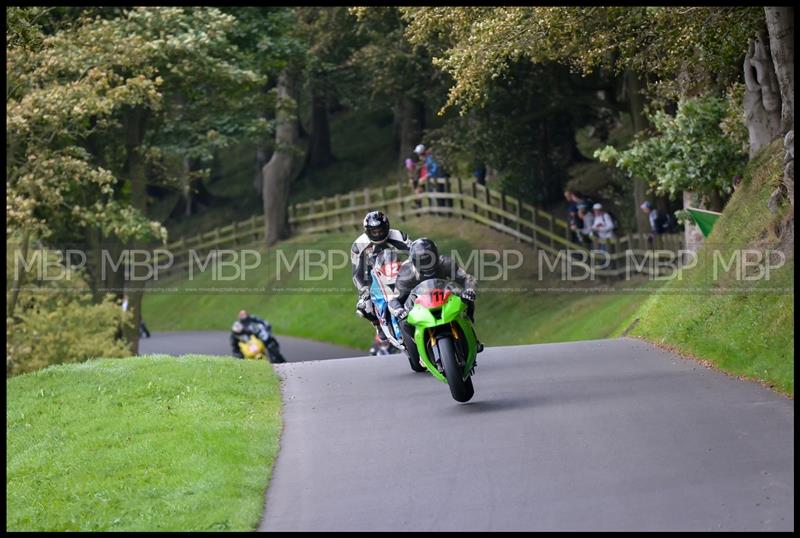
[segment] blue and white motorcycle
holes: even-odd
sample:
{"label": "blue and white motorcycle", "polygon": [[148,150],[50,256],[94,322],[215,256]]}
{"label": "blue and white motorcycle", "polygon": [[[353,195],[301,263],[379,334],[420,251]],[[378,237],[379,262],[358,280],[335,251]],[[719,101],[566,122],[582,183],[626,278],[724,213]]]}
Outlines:
{"label": "blue and white motorcycle", "polygon": [[[395,291],[395,285],[400,266],[407,257],[407,252],[394,249],[384,249],[374,259],[371,272],[372,276],[370,290],[371,300],[383,334],[396,352],[406,352],[398,320],[392,315],[388,307],[388,301]],[[409,358],[410,367],[416,372],[426,371],[425,367]]]}

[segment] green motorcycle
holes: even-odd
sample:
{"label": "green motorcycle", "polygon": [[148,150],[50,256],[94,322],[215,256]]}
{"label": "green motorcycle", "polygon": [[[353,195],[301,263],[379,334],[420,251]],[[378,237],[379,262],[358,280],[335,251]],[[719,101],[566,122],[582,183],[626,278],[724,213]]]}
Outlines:
{"label": "green motorcycle", "polygon": [[459,402],[468,402],[474,394],[472,379],[477,351],[477,341],[474,329],[467,315],[467,304],[460,296],[461,289],[456,283],[441,279],[430,279],[419,284],[412,290],[406,302],[406,307],[409,311],[407,322],[416,328],[414,338],[421,361],[432,375],[449,386],[452,397]]}

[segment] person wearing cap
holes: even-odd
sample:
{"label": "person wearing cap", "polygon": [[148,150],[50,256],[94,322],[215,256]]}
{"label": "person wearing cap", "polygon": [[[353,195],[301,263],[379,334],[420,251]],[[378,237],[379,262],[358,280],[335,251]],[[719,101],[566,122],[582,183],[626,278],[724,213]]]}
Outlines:
{"label": "person wearing cap", "polygon": [[595,203],[592,207],[593,211],[593,217],[592,230],[598,239],[605,240],[614,239],[615,237],[614,231],[615,227],[613,220],[609,214],[603,210],[603,206],[599,203]]}
{"label": "person wearing cap", "polygon": [[644,201],[640,206],[641,210],[648,215],[650,227],[653,234],[658,234],[663,233],[659,222],[659,212],[653,205],[650,201]]}
{"label": "person wearing cap", "polygon": [[658,235],[669,232],[670,227],[670,218],[669,214],[664,215],[656,209],[650,201],[644,201],[640,207],[644,213],[648,215],[651,231],[653,235]]}

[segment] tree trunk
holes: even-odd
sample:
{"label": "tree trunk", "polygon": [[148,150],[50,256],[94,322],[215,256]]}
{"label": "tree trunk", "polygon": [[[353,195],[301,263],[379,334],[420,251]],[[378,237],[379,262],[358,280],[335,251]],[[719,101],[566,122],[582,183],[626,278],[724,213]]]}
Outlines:
{"label": "tree trunk", "polygon": [[395,113],[399,116],[397,120],[399,124],[400,132],[400,143],[399,158],[400,164],[411,154],[415,146],[421,143],[425,119],[425,110],[424,103],[414,98],[405,95],[400,98],[395,107]]}
{"label": "tree trunk", "polygon": [[[7,308],[7,318],[13,318],[21,289],[24,284],[26,274],[23,268],[18,279],[14,281],[14,286]],[[22,233],[21,248],[21,254],[24,265],[28,262],[27,258],[28,254],[30,238],[30,231],[27,227]]]}
{"label": "tree trunk", "polygon": [[794,167],[793,163],[794,159],[794,130],[792,129],[787,134],[784,141],[785,154],[784,167],[785,165],[783,183],[786,190],[786,195],[792,206],[794,205]]}
{"label": "tree trunk", "polygon": [[781,104],[780,91],[766,37],[760,34],[750,44],[744,63],[745,92],[744,99],[744,106],[749,136],[749,154],[751,159],[758,150],[776,138],[781,135]]}
{"label": "tree trunk", "polygon": [[307,164],[311,167],[320,168],[327,166],[334,161],[334,157],[332,153],[331,145],[327,101],[324,91],[316,86],[312,89],[311,102],[311,135],[308,160]]}
{"label": "tree trunk", "polygon": [[[131,206],[139,211],[143,215],[147,215],[147,195],[146,190],[147,184],[146,163],[141,146],[144,139],[146,119],[146,112],[141,107],[136,107],[126,115],[124,125],[126,133],[126,147],[127,159],[126,166],[127,176],[131,184]],[[123,335],[131,346],[131,350],[134,355],[138,354],[139,332],[139,327],[141,320],[141,307],[144,291],[144,282],[131,277],[135,276],[132,270],[125,282],[125,289],[129,299],[129,307],[133,315],[133,323],[123,327]],[[145,247],[141,240],[134,239],[128,242],[127,247],[132,250]]]}
{"label": "tree trunk", "polygon": [[794,127],[793,123],[794,95],[794,11],[793,7],[765,7],[765,15],[769,36],[770,51],[781,96],[781,130],[784,135],[785,163],[782,191],[778,196],[786,196],[793,206],[794,200]]}
{"label": "tree trunk", "polygon": [[192,212],[192,198],[190,174],[189,158],[185,156],[182,160],[182,178],[183,182],[182,189],[182,194],[184,198],[185,205],[184,216],[191,216]]}
{"label": "tree trunk", "polygon": [[289,235],[287,207],[290,185],[300,171],[302,160],[299,146],[299,124],[296,112],[297,100],[295,79],[286,69],[279,75],[277,87],[275,149],[270,160],[263,168],[262,174],[263,178],[262,198],[265,221],[265,243],[269,247]]}
{"label": "tree trunk", "polygon": [[[685,249],[690,252],[697,253],[704,242],[704,237],[698,226],[687,222],[684,228]],[[703,204],[698,202],[695,198],[699,198],[695,193],[688,191],[683,191],[683,208],[689,207],[702,208]]]}
{"label": "tree trunk", "polygon": [[769,46],[781,97],[781,130],[783,134],[793,129],[794,71],[794,33],[793,29],[794,15],[794,7],[765,7],[765,14],[769,37]]}
{"label": "tree trunk", "polygon": [[[642,85],[640,80],[636,74],[631,71],[627,71],[624,76],[626,80],[626,87],[629,102],[634,133],[639,133],[647,128],[647,121],[644,115],[644,98],[642,94]],[[633,177],[633,185],[634,207],[636,227],[636,232],[640,234],[649,232],[649,221],[647,215],[639,209],[641,205],[646,199],[647,185],[642,178]]]}

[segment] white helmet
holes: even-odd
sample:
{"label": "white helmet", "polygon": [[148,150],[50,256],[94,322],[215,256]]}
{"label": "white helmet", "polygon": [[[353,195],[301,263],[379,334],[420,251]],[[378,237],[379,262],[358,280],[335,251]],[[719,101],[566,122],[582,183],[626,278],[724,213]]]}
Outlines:
{"label": "white helmet", "polygon": [[420,155],[425,152],[425,146],[421,144],[420,144],[415,147],[414,152],[415,153],[419,155]]}

